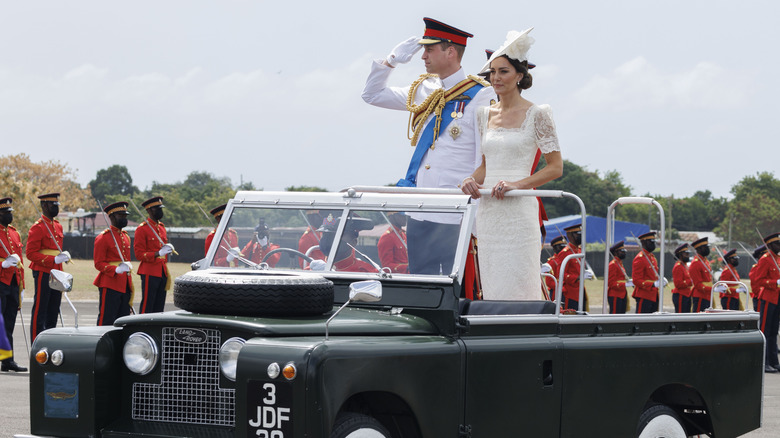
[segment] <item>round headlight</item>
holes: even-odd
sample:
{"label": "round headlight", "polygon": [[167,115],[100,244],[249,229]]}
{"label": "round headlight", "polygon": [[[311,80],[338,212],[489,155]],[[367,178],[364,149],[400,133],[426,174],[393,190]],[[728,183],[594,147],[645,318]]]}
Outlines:
{"label": "round headlight", "polygon": [[158,353],[157,345],[151,337],[144,333],[138,332],[129,336],[129,337],[123,348],[123,360],[128,369],[133,372],[140,375],[145,375],[152,371],[157,363]]}
{"label": "round headlight", "polygon": [[51,358],[52,365],[59,366],[63,363],[64,358],[64,354],[62,350],[56,350],[52,353]]}
{"label": "round headlight", "polygon": [[229,339],[221,346],[219,356],[220,366],[221,370],[225,377],[233,381],[236,381],[236,371],[238,354],[246,341],[238,337],[234,337]]}

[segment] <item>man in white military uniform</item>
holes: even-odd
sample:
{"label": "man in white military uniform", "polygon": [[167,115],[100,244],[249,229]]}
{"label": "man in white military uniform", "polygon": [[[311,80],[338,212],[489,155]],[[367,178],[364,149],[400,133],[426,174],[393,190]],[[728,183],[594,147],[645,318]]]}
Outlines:
{"label": "man in white military uniform", "polygon": [[[473,35],[432,19],[424,18],[426,28],[423,38],[412,37],[398,44],[386,59],[374,61],[362,95],[364,101],[374,106],[411,112],[412,145],[416,148],[405,177],[396,186],[432,188],[457,188],[463,179],[481,164],[480,135],[476,122],[476,112],[479,107],[489,106],[496,96],[489,84],[475,76],[467,76],[460,65],[467,39]],[[451,272],[460,215],[419,215],[409,214],[407,233],[410,273],[447,274]],[[387,81],[392,71],[399,64],[408,63],[421,48],[427,72],[409,87],[387,87]]]}

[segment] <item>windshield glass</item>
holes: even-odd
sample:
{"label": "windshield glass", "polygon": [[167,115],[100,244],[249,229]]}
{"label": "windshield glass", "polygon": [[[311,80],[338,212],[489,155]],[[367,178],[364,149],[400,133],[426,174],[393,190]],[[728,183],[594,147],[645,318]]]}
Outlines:
{"label": "windshield glass", "polygon": [[419,213],[385,209],[313,209],[274,207],[256,207],[240,205],[234,208],[221,219],[228,222],[220,240],[214,239],[210,247],[219,241],[210,266],[248,269],[267,268],[271,269],[369,273],[448,275],[453,272],[463,213],[436,213],[434,217],[442,220],[431,227],[428,221],[415,220]]}

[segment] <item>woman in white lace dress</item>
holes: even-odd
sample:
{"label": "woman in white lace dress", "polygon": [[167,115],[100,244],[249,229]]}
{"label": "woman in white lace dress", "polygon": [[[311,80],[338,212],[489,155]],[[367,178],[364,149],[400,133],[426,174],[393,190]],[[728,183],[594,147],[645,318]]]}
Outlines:
{"label": "woman in white lace dress", "polygon": [[[531,87],[532,78],[527,69],[527,52],[534,40],[528,35],[529,29],[521,33],[510,31],[502,48],[493,53],[488,63],[490,80],[500,101],[489,107],[480,108],[477,114],[481,135],[482,164],[461,185],[463,192],[479,199],[478,188],[492,188],[491,196],[481,199],[477,214],[477,227],[483,298],[497,300],[533,300],[542,298],[542,282],[540,274],[541,235],[539,225],[538,201],[533,197],[504,196],[511,190],[536,188],[562,175],[563,164],[550,105],[536,105],[521,96],[521,91]],[[532,174],[537,149],[545,156],[546,167]]]}

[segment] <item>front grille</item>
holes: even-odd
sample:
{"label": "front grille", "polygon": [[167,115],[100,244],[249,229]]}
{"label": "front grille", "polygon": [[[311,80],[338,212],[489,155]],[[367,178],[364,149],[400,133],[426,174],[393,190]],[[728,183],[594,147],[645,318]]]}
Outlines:
{"label": "front grille", "polygon": [[199,329],[207,334],[206,342],[199,344],[181,342],[174,337],[174,328],[163,328],[162,335],[161,368],[161,380],[159,384],[133,383],[132,412],[132,419],[141,420],[224,426],[233,426],[235,422],[235,389],[220,389],[219,351],[221,344],[221,336],[218,330]]}

